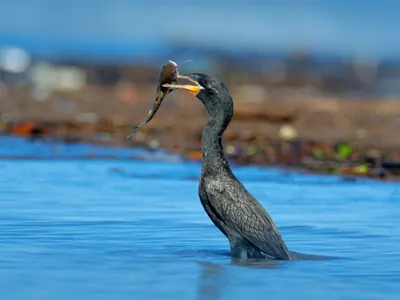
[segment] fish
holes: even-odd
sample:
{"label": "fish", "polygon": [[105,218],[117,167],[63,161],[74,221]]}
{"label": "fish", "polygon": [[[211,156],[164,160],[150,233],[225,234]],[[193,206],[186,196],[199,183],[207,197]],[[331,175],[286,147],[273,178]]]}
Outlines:
{"label": "fish", "polygon": [[158,79],[158,83],[156,92],[156,96],[152,108],[149,112],[147,117],[145,121],[138,125],[131,127],[131,133],[125,139],[130,139],[140,128],[150,122],[157,112],[163,101],[168,94],[174,90],[170,87],[163,87],[164,84],[172,85],[177,83],[179,76],[178,68],[178,64],[171,60],[170,60],[161,67]]}

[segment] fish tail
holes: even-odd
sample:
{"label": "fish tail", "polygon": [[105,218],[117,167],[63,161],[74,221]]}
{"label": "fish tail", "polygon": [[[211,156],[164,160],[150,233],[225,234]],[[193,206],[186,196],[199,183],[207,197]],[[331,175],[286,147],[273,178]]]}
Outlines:
{"label": "fish tail", "polygon": [[141,127],[137,126],[133,126],[135,127],[132,127],[132,131],[126,138],[126,139],[130,139],[139,129]]}

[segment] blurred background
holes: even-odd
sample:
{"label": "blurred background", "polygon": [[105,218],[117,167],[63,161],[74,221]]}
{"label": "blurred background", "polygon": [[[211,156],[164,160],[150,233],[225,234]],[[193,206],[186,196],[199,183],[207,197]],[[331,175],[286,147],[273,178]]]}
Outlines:
{"label": "blurred background", "polygon": [[378,1],[350,1],[338,0],[316,1],[205,1],[198,2],[176,1],[93,1],[18,0],[0,2],[0,129],[6,133],[46,138],[56,138],[71,142],[82,141],[161,148],[180,153],[191,159],[200,159],[200,135],[207,116],[200,103],[188,95],[176,92],[169,96],[157,116],[130,141],[124,139],[130,127],[143,121],[153,102],[159,68],[170,59],[178,63],[192,59],[180,67],[180,73],[195,71],[217,76],[228,85],[235,101],[235,118],[225,137],[227,156],[239,163],[275,164],[282,163],[332,172],[359,173],[383,177],[398,172],[400,141],[397,131],[400,125],[400,40],[396,37],[400,22],[397,15],[400,5],[394,1],[383,5]]}

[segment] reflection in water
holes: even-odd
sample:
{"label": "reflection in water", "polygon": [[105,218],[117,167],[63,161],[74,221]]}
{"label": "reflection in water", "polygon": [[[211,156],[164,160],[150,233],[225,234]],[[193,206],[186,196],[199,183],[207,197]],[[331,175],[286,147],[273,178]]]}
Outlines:
{"label": "reflection in water", "polygon": [[[200,300],[213,300],[221,298],[221,287],[229,285],[226,281],[227,277],[223,275],[223,269],[225,265],[222,263],[215,263],[208,261],[203,261],[198,263],[200,267],[200,275],[197,292],[198,298]],[[289,262],[285,261],[277,261],[257,259],[245,259],[231,258],[231,265],[235,266],[251,268],[266,269],[277,269],[282,267]]]}
{"label": "reflection in water", "polygon": [[197,292],[199,300],[212,300],[219,299],[221,295],[220,294],[220,288],[223,284],[221,275],[223,271],[222,269],[222,265],[220,264],[209,262],[198,262],[201,270],[200,275]]}

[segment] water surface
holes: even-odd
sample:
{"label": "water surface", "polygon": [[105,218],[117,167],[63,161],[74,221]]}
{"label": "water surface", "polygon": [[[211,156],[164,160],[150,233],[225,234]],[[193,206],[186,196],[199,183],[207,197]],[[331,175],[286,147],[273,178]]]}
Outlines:
{"label": "water surface", "polygon": [[[200,165],[196,163],[184,163],[179,160],[170,161],[170,155],[156,161],[130,160],[84,160],[80,159],[28,160],[2,159],[0,163],[0,288],[3,300],[24,299],[233,299],[400,299],[400,232],[398,225],[400,214],[400,189],[398,184],[361,180],[351,182],[332,176],[305,175],[278,170],[253,167],[234,167],[235,172],[245,185],[268,210],[279,228],[290,249],[306,253],[340,257],[340,259],[319,261],[274,262],[269,264],[244,266],[235,264],[229,256],[229,246],[227,240],[214,226],[203,211],[197,195],[197,188]],[[49,148],[83,154],[85,145],[66,146],[49,144],[35,144],[13,139],[0,142],[2,156],[39,154]],[[138,150],[122,150],[125,156],[136,154]],[[107,150],[119,154],[121,150],[111,148]]]}

